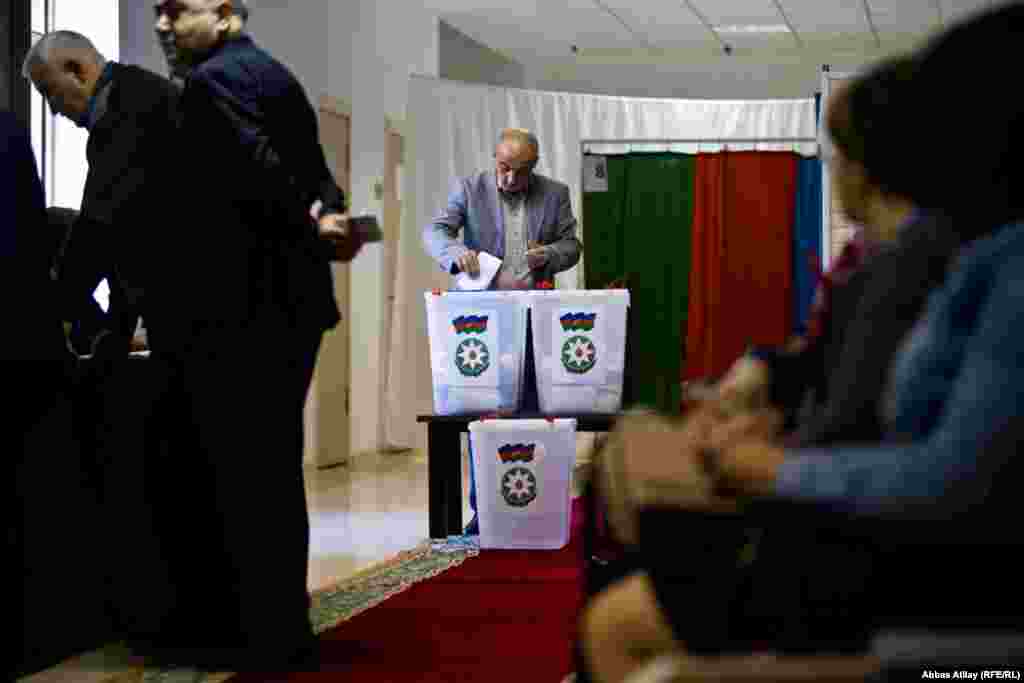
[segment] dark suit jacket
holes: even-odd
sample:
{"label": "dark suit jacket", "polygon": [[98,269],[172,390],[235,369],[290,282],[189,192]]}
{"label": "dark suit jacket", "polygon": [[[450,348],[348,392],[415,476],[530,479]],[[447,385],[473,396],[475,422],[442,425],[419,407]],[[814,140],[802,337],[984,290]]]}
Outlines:
{"label": "dark suit jacket", "polygon": [[[81,307],[77,312],[77,317],[72,321],[71,343],[75,350],[82,355],[90,353],[93,339],[100,331],[112,327],[110,319],[90,294],[81,298]],[[63,258],[74,224],[78,220],[79,211],[62,207],[47,207],[47,213],[53,257],[51,266],[55,272],[59,272]]]}
{"label": "dark suit jacket", "polygon": [[0,290],[5,300],[5,328],[0,337],[0,360],[59,359],[63,357],[64,343],[50,270],[52,255],[52,239],[47,227],[44,193],[28,133],[11,112],[0,111],[0,263]]}
{"label": "dark suit jacket", "polygon": [[173,251],[165,248],[166,243],[180,239],[180,230],[170,219],[169,206],[189,191],[177,189],[181,183],[174,157],[181,148],[178,138],[178,90],[166,79],[141,68],[115,64],[106,111],[90,132],[87,147],[88,171],[81,210],[71,232],[59,270],[65,320],[77,320],[91,304],[91,295],[101,280],[106,278],[111,289],[110,317],[116,332],[129,339],[141,314],[147,317],[147,327],[158,349],[175,327],[171,315],[177,308],[175,285],[187,268],[166,256]]}
{"label": "dark suit jacket", "polygon": [[280,338],[280,334],[318,335],[339,321],[328,254],[307,211],[316,199],[323,201],[325,212],[343,212],[345,197],[331,175],[320,146],[316,114],[298,81],[286,67],[244,36],[227,42],[190,73],[183,95],[183,128],[189,156],[183,176],[188,178],[189,228],[197,248],[189,259],[193,288],[188,308],[189,324],[196,345],[252,344],[262,338]]}

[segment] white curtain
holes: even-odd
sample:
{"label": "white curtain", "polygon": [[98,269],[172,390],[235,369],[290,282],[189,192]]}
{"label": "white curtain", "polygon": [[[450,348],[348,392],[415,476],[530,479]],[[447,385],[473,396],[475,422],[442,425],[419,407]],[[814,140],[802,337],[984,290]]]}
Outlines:
{"label": "white curtain", "polygon": [[[449,279],[424,252],[420,233],[443,206],[453,177],[492,167],[498,131],[506,127],[524,127],[536,133],[542,147],[537,172],[568,184],[576,217],[581,211],[582,142],[599,140],[602,144],[587,144],[587,151],[599,154],[620,154],[635,151],[716,152],[726,145],[731,150],[789,150],[806,155],[816,154],[814,99],[739,101],[629,98],[497,88],[412,75],[406,116],[411,130],[407,148],[406,200],[408,204],[399,242],[394,321],[384,413],[386,441],[393,446],[423,447],[426,430],[415,422],[416,415],[432,412],[432,392],[423,293],[434,288],[447,288]],[[581,285],[582,263],[557,277],[558,288],[574,288]],[[786,138],[786,143],[762,142]]]}

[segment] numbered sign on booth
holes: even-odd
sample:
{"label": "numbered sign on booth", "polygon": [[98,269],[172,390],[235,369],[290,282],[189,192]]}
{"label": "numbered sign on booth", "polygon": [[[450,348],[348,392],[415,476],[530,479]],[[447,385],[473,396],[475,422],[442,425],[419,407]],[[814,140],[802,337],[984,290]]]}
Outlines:
{"label": "numbered sign on booth", "polygon": [[449,356],[452,364],[449,374],[453,385],[472,387],[498,387],[500,358],[499,351],[499,323],[497,311],[491,310],[467,309],[461,310],[451,309],[450,320],[447,332],[448,336]]}
{"label": "numbered sign on booth", "polygon": [[551,356],[556,360],[552,364],[552,383],[560,385],[605,385],[607,381],[607,357],[611,350],[607,344],[608,336],[605,330],[607,326],[604,305],[558,307],[551,322],[553,327]]}

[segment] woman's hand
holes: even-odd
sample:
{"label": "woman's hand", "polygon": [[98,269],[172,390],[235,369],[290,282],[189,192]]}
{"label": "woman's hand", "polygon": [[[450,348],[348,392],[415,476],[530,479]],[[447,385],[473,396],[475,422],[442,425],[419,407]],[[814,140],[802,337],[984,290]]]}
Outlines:
{"label": "woman's hand", "polygon": [[747,356],[743,356],[734,363],[726,374],[716,385],[716,391],[718,400],[735,412],[763,407],[768,403],[767,396],[770,377],[769,366],[763,361]]}
{"label": "woman's hand", "polygon": [[716,474],[722,483],[743,492],[753,494],[766,494],[774,491],[777,469],[785,457],[785,451],[773,443],[782,422],[781,414],[773,410],[767,410],[757,413],[738,416],[713,428],[708,443],[712,453]]}

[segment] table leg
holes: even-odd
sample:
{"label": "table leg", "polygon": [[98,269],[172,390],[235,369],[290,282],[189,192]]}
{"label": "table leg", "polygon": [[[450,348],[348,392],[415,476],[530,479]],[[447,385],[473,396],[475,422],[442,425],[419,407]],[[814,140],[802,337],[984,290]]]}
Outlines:
{"label": "table leg", "polygon": [[459,424],[428,423],[428,444],[429,534],[432,539],[446,538],[449,534],[460,534],[462,530],[462,505],[460,428]]}

